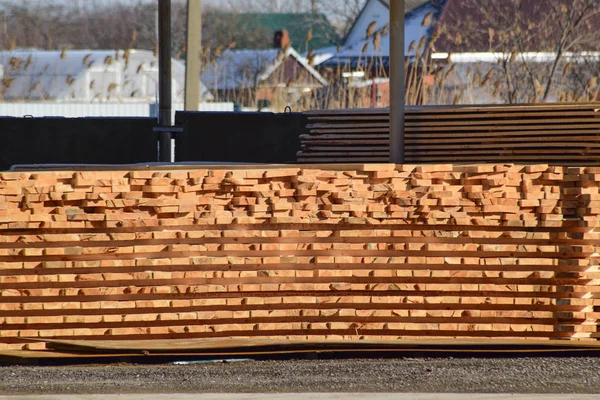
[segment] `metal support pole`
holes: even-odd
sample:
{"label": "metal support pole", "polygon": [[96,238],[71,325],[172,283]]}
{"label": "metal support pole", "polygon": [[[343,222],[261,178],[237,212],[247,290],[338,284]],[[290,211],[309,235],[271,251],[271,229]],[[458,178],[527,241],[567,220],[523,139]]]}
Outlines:
{"label": "metal support pole", "polygon": [[391,0],[390,9],[390,66],[389,64],[390,73],[390,163],[401,164],[405,162],[404,148],[405,104],[405,30],[404,26],[405,18],[405,0]]}
{"label": "metal support pole", "polygon": [[187,0],[187,27],[186,50],[186,69],[185,92],[185,111],[197,111],[200,100],[200,80],[202,47],[201,42],[202,20],[202,15],[201,0]]}
{"label": "metal support pole", "polygon": [[[172,84],[171,61],[171,0],[158,0],[158,47],[159,69],[159,108],[158,123],[161,128],[167,128],[172,126]],[[172,162],[172,136],[171,132],[159,131],[159,162]]]}

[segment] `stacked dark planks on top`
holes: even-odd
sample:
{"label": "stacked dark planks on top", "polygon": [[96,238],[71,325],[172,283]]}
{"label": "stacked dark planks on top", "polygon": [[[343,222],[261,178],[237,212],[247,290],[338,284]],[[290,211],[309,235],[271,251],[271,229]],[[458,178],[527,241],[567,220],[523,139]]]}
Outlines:
{"label": "stacked dark planks on top", "polygon": [[[600,103],[586,103],[582,104],[561,104],[494,106],[448,106],[408,107],[406,111],[405,132],[405,157],[407,163],[519,163],[523,164],[542,163],[566,165],[591,165],[600,163]],[[348,110],[307,111],[310,133],[301,135],[301,150],[298,154],[298,162],[305,163],[389,162],[389,109],[348,109]]]}

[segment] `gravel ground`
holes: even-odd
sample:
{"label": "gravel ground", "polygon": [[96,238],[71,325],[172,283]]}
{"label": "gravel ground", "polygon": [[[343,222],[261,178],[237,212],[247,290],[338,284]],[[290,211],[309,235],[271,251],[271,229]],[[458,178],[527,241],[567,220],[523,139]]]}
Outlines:
{"label": "gravel ground", "polygon": [[263,392],[393,392],[484,393],[600,393],[600,358],[528,358],[506,359],[406,359],[301,360],[295,361],[257,361],[220,364],[168,365],[126,365],[47,367],[0,367],[0,394],[127,393],[181,393],[204,392],[218,393]]}

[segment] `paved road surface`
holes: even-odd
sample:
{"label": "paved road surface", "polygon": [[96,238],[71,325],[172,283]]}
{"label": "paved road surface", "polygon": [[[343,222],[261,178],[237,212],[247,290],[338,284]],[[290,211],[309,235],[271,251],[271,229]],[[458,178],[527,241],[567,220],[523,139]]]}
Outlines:
{"label": "paved road surface", "polygon": [[[126,365],[47,367],[0,367],[0,394],[64,394],[207,393],[284,393],[321,392],[342,393],[346,392],[413,393],[524,393],[575,394],[600,393],[600,358],[534,358],[500,359],[374,359],[271,361],[255,361],[224,364],[164,365]],[[324,396],[316,396],[320,400],[324,400]]]}
{"label": "paved road surface", "polygon": [[485,394],[466,394],[462,393],[452,394],[416,394],[410,393],[406,394],[390,393],[363,393],[359,394],[341,393],[323,393],[273,394],[156,394],[122,395],[51,395],[45,396],[41,395],[25,396],[0,396],[0,400],[4,399],[9,400],[270,400],[401,400],[467,400],[471,399],[484,400],[580,400],[597,399],[598,395],[553,395]]}

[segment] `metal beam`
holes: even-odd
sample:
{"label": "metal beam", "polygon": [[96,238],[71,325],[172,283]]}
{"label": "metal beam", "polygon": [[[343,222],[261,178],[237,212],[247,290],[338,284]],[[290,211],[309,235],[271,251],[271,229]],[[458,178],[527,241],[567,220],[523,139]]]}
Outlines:
{"label": "metal beam", "polygon": [[404,149],[405,103],[405,10],[405,0],[391,0],[390,9],[390,89],[390,163],[403,164],[405,160]]}
{"label": "metal beam", "polygon": [[[172,127],[172,82],[171,59],[171,0],[158,0],[158,48],[159,70],[159,108],[158,123],[160,127]],[[159,161],[164,162],[172,162],[172,132],[164,131],[159,132]]]}
{"label": "metal beam", "polygon": [[201,63],[202,47],[201,42],[202,20],[202,15],[201,0],[187,0],[187,27],[186,50],[186,69],[185,92],[185,111],[197,111],[200,100],[200,81]]}

